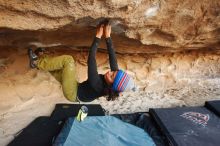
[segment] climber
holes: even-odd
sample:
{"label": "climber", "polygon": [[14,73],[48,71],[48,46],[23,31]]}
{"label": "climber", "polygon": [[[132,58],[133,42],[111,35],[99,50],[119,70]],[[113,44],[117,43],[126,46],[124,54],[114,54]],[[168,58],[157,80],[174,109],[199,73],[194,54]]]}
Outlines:
{"label": "climber", "polygon": [[[127,91],[135,91],[136,87],[132,78],[125,72],[119,69],[117,63],[115,52],[113,48],[112,41],[110,36],[111,32],[111,25],[107,22],[99,24],[97,28],[96,35],[90,48],[87,62],[88,64],[88,79],[82,83],[78,83],[75,76],[76,74],[75,62],[72,56],[68,55],[63,55],[55,57],[52,57],[43,53],[45,51],[43,48],[39,48],[34,51],[30,48],[28,51],[30,66],[32,68],[37,68],[41,70],[49,71],[62,85],[63,92],[65,97],[69,100],[73,102],[77,101],[77,100],[85,102],[89,102],[93,100],[102,96],[107,96],[107,100],[114,100],[118,97],[120,92]],[[96,61],[95,57],[99,43],[104,34],[107,47],[111,71],[109,71],[103,75],[102,74],[98,74]]]}

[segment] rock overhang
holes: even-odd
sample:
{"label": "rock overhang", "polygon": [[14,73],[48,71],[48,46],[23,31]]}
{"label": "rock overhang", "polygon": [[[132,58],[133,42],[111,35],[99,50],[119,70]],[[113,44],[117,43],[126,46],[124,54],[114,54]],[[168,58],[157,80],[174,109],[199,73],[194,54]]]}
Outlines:
{"label": "rock overhang", "polygon": [[[217,0],[208,1],[204,0],[200,1],[189,0],[185,1],[160,1],[156,0],[152,1],[142,0],[118,0],[102,1],[98,0],[78,1],[53,1],[49,0],[43,1],[35,0],[37,1],[0,1],[1,16],[0,27],[1,46],[27,47],[29,45],[44,44],[43,46],[50,46],[55,44],[72,48],[83,47],[89,47],[95,34],[95,29],[98,23],[104,19],[111,19],[113,23],[112,28],[113,35],[112,36],[117,53],[152,53],[175,52],[186,50],[201,50],[203,49],[220,50],[220,2]],[[105,48],[104,42],[100,47]]]}

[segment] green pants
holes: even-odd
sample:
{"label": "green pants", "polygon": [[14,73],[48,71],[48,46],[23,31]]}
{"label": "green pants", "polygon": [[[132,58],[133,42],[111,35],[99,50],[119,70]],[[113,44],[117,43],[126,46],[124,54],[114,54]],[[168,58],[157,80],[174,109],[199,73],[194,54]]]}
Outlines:
{"label": "green pants", "polygon": [[46,56],[39,58],[39,60],[37,62],[37,67],[42,70],[49,71],[62,85],[63,92],[65,97],[69,100],[73,102],[77,101],[76,97],[77,95],[77,87],[76,72],[74,60],[72,56],[68,55],[61,55],[63,56],[54,57]]}

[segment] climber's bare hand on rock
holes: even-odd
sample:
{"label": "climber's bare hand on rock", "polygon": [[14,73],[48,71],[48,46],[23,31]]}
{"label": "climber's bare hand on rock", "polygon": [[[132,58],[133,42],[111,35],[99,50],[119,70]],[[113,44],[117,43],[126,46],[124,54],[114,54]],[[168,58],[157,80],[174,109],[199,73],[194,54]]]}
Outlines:
{"label": "climber's bare hand on rock", "polygon": [[103,34],[104,25],[103,24],[99,26],[98,27],[96,33],[96,37],[99,38],[101,38]]}
{"label": "climber's bare hand on rock", "polygon": [[111,34],[111,25],[107,24],[105,27],[105,31],[104,29],[105,33],[105,38],[109,38]]}

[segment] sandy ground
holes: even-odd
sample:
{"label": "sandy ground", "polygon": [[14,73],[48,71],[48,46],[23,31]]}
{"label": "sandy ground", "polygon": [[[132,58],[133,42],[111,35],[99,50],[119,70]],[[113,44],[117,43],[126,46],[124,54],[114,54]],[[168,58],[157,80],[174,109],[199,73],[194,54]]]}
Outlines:
{"label": "sandy ground", "polygon": [[[26,126],[38,116],[49,116],[57,103],[69,103],[63,95],[60,84],[47,72],[36,70],[29,70],[27,62],[27,55],[23,52],[18,53],[9,55],[9,57],[0,59],[1,64],[0,68],[0,145],[3,146],[8,144],[20,130]],[[195,77],[190,78],[181,78],[177,81],[173,82],[170,86],[166,86],[165,82],[160,82],[160,85],[148,84],[146,87],[142,86],[138,92],[130,93],[124,93],[120,98],[115,101],[107,102],[104,96],[90,103],[92,104],[99,103],[106,110],[108,114],[119,113],[129,113],[143,111],[148,111],[149,108],[160,108],[182,106],[196,106],[203,105],[205,101],[209,100],[220,99],[220,77],[214,76],[210,77],[204,78]]]}

